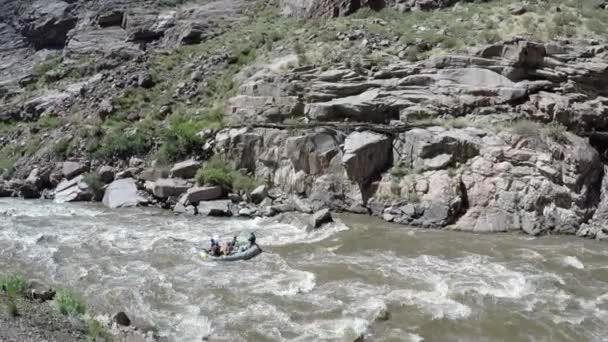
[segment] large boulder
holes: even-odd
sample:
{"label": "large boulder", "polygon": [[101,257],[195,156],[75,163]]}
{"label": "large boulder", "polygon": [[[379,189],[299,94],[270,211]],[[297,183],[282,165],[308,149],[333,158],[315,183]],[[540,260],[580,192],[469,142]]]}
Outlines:
{"label": "large boulder", "polygon": [[224,217],[229,217],[233,215],[233,214],[230,208],[231,204],[231,200],[217,200],[215,201],[210,201],[200,202],[197,208],[199,214],[203,216]]}
{"label": "large boulder", "polygon": [[266,185],[260,185],[251,192],[250,197],[252,202],[256,204],[258,204],[262,202],[268,195],[268,189]]}
{"label": "large boulder", "polygon": [[107,186],[102,202],[106,207],[113,208],[136,207],[142,200],[138,193],[136,182],[133,178],[125,178],[114,181]]}
{"label": "large boulder", "polygon": [[153,193],[156,197],[165,199],[171,197],[176,197],[187,191],[191,187],[190,183],[182,179],[173,178],[171,179],[159,179],[154,182],[153,189]]}
{"label": "large boulder", "polygon": [[170,177],[175,178],[180,178],[187,179],[194,178],[198,169],[201,167],[201,162],[191,159],[176,164],[171,168],[170,173]]}
{"label": "large boulder", "polygon": [[88,185],[84,181],[84,176],[80,175],[70,180],[65,180],[60,183],[55,190],[54,201],[57,203],[73,202],[82,201],[89,201],[92,199],[93,195]]}
{"label": "large boulder", "polygon": [[87,166],[81,163],[77,162],[69,161],[67,161],[63,163],[62,168],[62,173],[64,177],[68,180],[80,175],[87,171]]}
{"label": "large boulder", "polygon": [[344,155],[342,159],[345,168],[349,178],[354,181],[360,184],[368,184],[375,177],[387,168],[391,161],[391,156],[392,146],[391,139],[384,135],[367,131],[362,132],[352,132],[346,139],[344,146]]}
{"label": "large boulder", "polygon": [[195,205],[202,201],[211,201],[219,199],[224,196],[224,191],[222,187],[218,186],[208,186],[200,187],[196,186],[189,189],[187,191],[184,198],[187,202],[185,203],[193,204]]}

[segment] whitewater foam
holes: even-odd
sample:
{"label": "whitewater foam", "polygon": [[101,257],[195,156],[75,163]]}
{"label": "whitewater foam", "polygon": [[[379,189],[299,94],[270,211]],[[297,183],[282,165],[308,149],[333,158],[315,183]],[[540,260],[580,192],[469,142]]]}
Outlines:
{"label": "whitewater foam", "polygon": [[581,270],[585,268],[584,264],[576,257],[572,256],[566,256],[561,259],[562,264],[565,266],[573,267],[573,268]]}

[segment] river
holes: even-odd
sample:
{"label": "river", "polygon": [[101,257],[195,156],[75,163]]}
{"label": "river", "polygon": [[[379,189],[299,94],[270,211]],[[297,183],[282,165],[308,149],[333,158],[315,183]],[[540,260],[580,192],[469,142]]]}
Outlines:
{"label": "river", "polygon": [[[535,238],[518,234],[475,235],[464,233],[407,228],[360,216],[341,215],[336,223],[311,233],[294,226],[266,220],[215,219],[198,217],[177,217],[166,211],[138,208],[112,211],[95,204],[55,204],[51,202],[1,199],[0,204],[0,269],[4,272],[18,271],[30,277],[77,289],[96,310],[111,312],[125,310],[136,323],[154,326],[171,341],[199,341],[206,336],[227,341],[352,341],[363,333],[368,341],[608,341],[608,244],[579,238],[554,236]],[[265,253],[247,262],[215,263],[199,260],[197,252],[214,235],[228,238],[235,234],[246,235],[254,229]]]}

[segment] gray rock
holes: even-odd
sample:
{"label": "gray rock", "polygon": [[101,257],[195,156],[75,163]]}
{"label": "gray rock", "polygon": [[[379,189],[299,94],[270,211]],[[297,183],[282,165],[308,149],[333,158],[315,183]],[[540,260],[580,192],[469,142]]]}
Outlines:
{"label": "gray rock", "polygon": [[253,203],[258,204],[262,202],[268,195],[267,186],[265,185],[260,185],[251,192],[250,197]]}
{"label": "gray rock", "polygon": [[182,179],[173,178],[171,179],[159,179],[154,182],[153,191],[154,196],[159,198],[163,198],[176,197],[187,191],[192,185],[186,181]]}
{"label": "gray rock", "polygon": [[103,197],[102,203],[107,207],[114,209],[115,208],[134,207],[138,205],[142,202],[142,198],[139,195],[135,180],[131,178],[125,178],[114,181],[107,187]]}
{"label": "gray rock", "polygon": [[353,132],[346,138],[344,150],[343,163],[349,178],[354,181],[361,184],[368,184],[376,176],[386,169],[390,162],[392,149],[391,140],[387,137],[380,134],[369,132]]}
{"label": "gray rock", "polygon": [[200,187],[196,186],[191,188],[187,190],[185,198],[188,202],[195,205],[202,201],[210,201],[220,199],[224,194],[223,188],[219,186],[214,186]]}
{"label": "gray rock", "polygon": [[170,171],[170,177],[175,178],[180,178],[189,179],[194,178],[198,170],[201,166],[201,162],[191,159],[175,164]]}
{"label": "gray rock", "polygon": [[87,184],[83,180],[83,176],[81,175],[69,180],[65,180],[60,183],[55,190],[54,199],[56,203],[74,202],[81,201],[90,201],[93,195],[90,190]]}
{"label": "gray rock", "polygon": [[320,227],[325,224],[333,222],[333,219],[329,209],[323,209],[314,213],[311,218],[311,222],[312,226],[316,229]]}
{"label": "gray rock", "polygon": [[257,214],[257,210],[255,208],[251,208],[245,207],[247,208],[241,208],[238,213],[240,217],[252,217],[256,215]]}
{"label": "gray rock", "polygon": [[124,326],[129,326],[131,325],[131,321],[127,315],[123,312],[121,311],[114,315],[114,316],[112,319],[112,321],[119,325]]}
{"label": "gray rock", "polygon": [[97,174],[102,182],[107,184],[112,182],[114,180],[115,174],[114,170],[111,166],[105,165],[103,166],[102,166],[97,170]]}
{"label": "gray rock", "polygon": [[230,200],[219,200],[217,201],[212,201],[200,202],[198,206],[198,210],[199,214],[204,216],[225,217],[229,217],[233,215],[230,209]]}
{"label": "gray rock", "polygon": [[78,162],[67,161],[63,163],[62,168],[62,173],[65,178],[69,180],[87,171],[87,166],[83,164]]}
{"label": "gray rock", "polygon": [[292,202],[296,210],[303,213],[312,214],[313,212],[312,204],[309,200],[300,198],[301,197],[295,196],[293,197],[292,198]]}

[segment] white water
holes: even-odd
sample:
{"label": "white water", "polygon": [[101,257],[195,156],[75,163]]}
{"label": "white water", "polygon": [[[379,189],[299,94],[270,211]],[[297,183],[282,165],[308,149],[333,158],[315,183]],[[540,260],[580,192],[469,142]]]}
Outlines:
{"label": "white water", "polygon": [[[124,310],[139,324],[155,325],[170,341],[198,341],[207,336],[234,341],[352,341],[362,334],[372,341],[606,341],[608,313],[608,251],[605,244],[571,237],[530,239],[520,235],[476,235],[403,228],[360,217],[349,217],[324,229],[309,233],[298,227],[260,219],[249,220],[176,217],[166,212],[141,209],[110,211],[94,205],[58,205],[47,202],[0,200],[0,270],[22,270],[25,274],[79,290],[97,310],[109,312]],[[197,251],[206,246],[211,235],[227,238],[255,230],[266,253],[248,262],[219,263],[198,260]]]}

